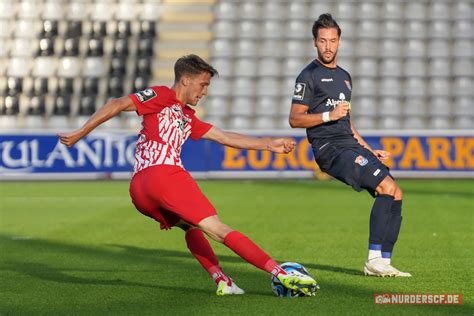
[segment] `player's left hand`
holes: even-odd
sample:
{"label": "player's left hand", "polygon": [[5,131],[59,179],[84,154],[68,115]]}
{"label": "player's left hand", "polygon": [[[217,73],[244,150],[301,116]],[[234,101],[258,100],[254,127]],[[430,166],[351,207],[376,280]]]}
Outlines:
{"label": "player's left hand", "polygon": [[81,130],[77,130],[72,132],[59,133],[58,135],[60,142],[68,147],[71,147],[84,136],[82,131]]}
{"label": "player's left hand", "polygon": [[272,139],[268,142],[267,146],[268,150],[278,153],[284,153],[286,154],[292,151],[295,147],[296,143],[293,139],[289,138],[275,138],[277,139]]}
{"label": "player's left hand", "polygon": [[390,152],[389,152],[382,150],[374,150],[374,153],[376,156],[380,161],[384,161],[390,158],[391,155]]}

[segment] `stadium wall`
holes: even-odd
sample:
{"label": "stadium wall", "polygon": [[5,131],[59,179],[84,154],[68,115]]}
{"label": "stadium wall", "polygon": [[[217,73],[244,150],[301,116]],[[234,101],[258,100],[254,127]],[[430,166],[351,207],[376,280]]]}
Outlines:
{"label": "stadium wall", "polygon": [[[0,133],[0,180],[66,180],[89,179],[126,179],[130,178],[134,157],[136,135],[118,131],[112,132],[93,133],[70,149],[59,143],[56,134],[49,132],[4,132]],[[364,137],[371,147],[387,150],[393,154],[387,163],[396,177],[436,178],[474,178],[474,130],[460,131],[374,131],[362,131]],[[182,159],[185,167],[196,178],[308,178],[312,177],[325,178],[325,174],[319,171],[303,131],[289,133],[281,131],[267,131],[249,134],[260,136],[286,136],[293,137],[297,143],[296,150],[288,155],[279,155],[269,152],[259,152],[248,150],[240,150],[222,146],[214,142],[203,140],[196,142],[189,140],[183,148]]]}

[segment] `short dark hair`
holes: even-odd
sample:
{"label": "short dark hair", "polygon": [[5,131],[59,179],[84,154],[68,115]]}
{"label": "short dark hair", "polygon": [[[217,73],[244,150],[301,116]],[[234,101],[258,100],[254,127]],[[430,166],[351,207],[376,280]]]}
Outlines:
{"label": "short dark hair", "polygon": [[211,77],[218,74],[217,70],[214,68],[200,57],[194,54],[190,54],[182,57],[177,60],[174,66],[175,82],[179,81],[182,76],[186,74],[189,75],[198,75],[204,72],[210,73]]}
{"label": "short dark hair", "polygon": [[312,33],[314,38],[316,39],[317,38],[319,29],[324,28],[336,28],[338,32],[338,35],[340,38],[341,34],[341,30],[339,26],[330,13],[324,13],[326,14],[321,14],[318,19],[314,22],[312,29]]}

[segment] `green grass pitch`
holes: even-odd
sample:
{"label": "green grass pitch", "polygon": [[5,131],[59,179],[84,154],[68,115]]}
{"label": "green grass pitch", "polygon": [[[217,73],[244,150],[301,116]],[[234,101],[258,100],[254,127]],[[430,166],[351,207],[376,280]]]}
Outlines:
{"label": "green grass pitch", "polygon": [[[224,246],[211,241],[224,269],[246,292],[244,296],[216,297],[214,284],[188,252],[180,229],[160,232],[158,224],[134,210],[128,194],[128,182],[14,182],[0,183],[0,315],[39,315],[44,314],[67,315],[296,315],[363,315],[376,314],[442,315],[473,315],[473,246],[474,180],[402,180],[398,182],[404,191],[404,215],[402,231],[394,253],[393,265],[414,274],[412,279],[364,277],[361,272],[367,253],[368,221],[372,199],[367,193],[357,193],[337,181],[199,181],[201,188],[217,208],[222,220],[230,226],[245,233],[279,262],[294,261],[304,264],[322,286],[316,297],[290,299],[273,297],[269,275],[244,262]],[[459,293],[464,295],[463,305],[443,306],[374,305],[374,293]]]}

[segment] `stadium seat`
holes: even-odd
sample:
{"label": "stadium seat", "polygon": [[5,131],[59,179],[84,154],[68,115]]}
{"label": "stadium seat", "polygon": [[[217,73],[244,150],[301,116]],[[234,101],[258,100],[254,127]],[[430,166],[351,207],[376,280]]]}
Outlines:
{"label": "stadium seat", "polygon": [[213,33],[215,37],[215,38],[234,39],[236,35],[236,29],[237,29],[235,24],[229,21],[216,21],[213,25]]}
{"label": "stadium seat", "polygon": [[255,105],[255,113],[260,116],[264,116],[271,117],[277,116],[279,114],[279,110],[278,108],[279,106],[278,99],[270,96],[268,97],[259,97],[256,102]]}
{"label": "stadium seat", "polygon": [[358,91],[358,95],[363,96],[372,96],[376,94],[377,92],[377,81],[371,78],[367,78],[361,77],[363,78],[359,78],[357,84],[356,82],[352,83],[355,85],[354,91]]}
{"label": "stadium seat", "polygon": [[38,55],[36,56],[52,56],[56,53],[54,52],[55,44],[55,43],[53,38],[41,38],[39,42],[39,46],[36,54]]}
{"label": "stadium seat", "polygon": [[461,58],[454,60],[453,67],[453,75],[457,77],[460,76],[472,77],[474,73],[473,70],[472,59],[464,58],[466,59],[459,59]]}
{"label": "stadium seat", "polygon": [[[154,55],[154,40],[151,38],[140,38],[138,42],[138,50],[137,55],[139,56],[146,57],[150,57]],[[128,48],[128,41],[127,43],[127,50]]]}
{"label": "stadium seat", "polygon": [[474,87],[473,77],[471,76],[469,77],[458,77],[454,78],[453,84],[452,88],[456,95],[461,96],[468,96],[473,97],[474,95],[474,91],[473,87]]}
{"label": "stadium seat", "polygon": [[329,12],[334,12],[333,7],[331,2],[315,1],[310,1],[309,3],[309,7],[308,11],[310,19],[312,20],[316,20],[321,14]]}
{"label": "stadium seat", "polygon": [[0,110],[1,108],[0,114],[8,115],[9,116],[16,115],[20,113],[20,100],[18,96],[13,96],[9,95],[11,96],[5,96],[0,103]]}
{"label": "stadium seat", "polygon": [[87,56],[93,57],[97,57],[105,55],[104,54],[104,46],[102,38],[90,38],[88,41]]}
{"label": "stadium seat", "polygon": [[28,105],[29,103],[27,114],[30,115],[41,116],[46,114],[46,100],[45,96],[34,96],[29,100]]}
{"label": "stadium seat", "polygon": [[257,72],[259,76],[279,76],[280,72],[281,64],[279,60],[275,58],[263,58],[258,61],[258,68]]}
{"label": "stadium seat", "polygon": [[84,95],[80,97],[79,111],[78,115],[84,115],[89,116],[93,114],[96,110],[96,96],[94,95]]}
{"label": "stadium seat", "polygon": [[[405,99],[405,100],[403,108],[402,113],[405,117],[412,117],[410,116],[422,117],[426,116],[428,112],[427,113],[426,107],[427,101],[425,98],[413,97],[409,97]],[[431,113],[431,108],[430,111]]]}
{"label": "stadium seat", "polygon": [[204,121],[209,123],[220,128],[227,128],[227,125],[222,117],[218,116],[210,115],[211,116],[206,116],[204,119]]}
{"label": "stadium seat", "polygon": [[443,78],[435,77],[429,80],[429,86],[428,91],[434,96],[449,97],[451,94],[451,80],[447,78]]}
{"label": "stadium seat", "polygon": [[343,32],[341,35],[343,39],[350,39],[354,40],[358,35],[356,31],[357,29],[357,24],[354,20],[350,19],[351,20],[343,19],[338,19],[338,24]]}
{"label": "stadium seat", "polygon": [[38,57],[34,59],[34,67],[33,65],[32,75],[36,77],[51,77],[55,75],[57,66],[56,59],[55,57]]}
{"label": "stadium seat", "polygon": [[380,111],[379,112],[381,116],[386,116],[384,115],[391,116],[401,116],[402,112],[402,106],[400,100],[401,99],[388,97],[386,98],[382,98],[379,102]]}
{"label": "stadium seat", "polygon": [[401,124],[400,119],[399,117],[385,116],[384,116],[380,118],[380,124],[379,128],[384,129],[399,129],[401,128]]}
{"label": "stadium seat", "polygon": [[268,77],[266,78],[261,78],[258,80],[257,87],[257,95],[262,96],[279,96],[282,92],[280,88],[280,81],[272,77]]}
{"label": "stadium seat", "polygon": [[467,20],[472,19],[473,15],[474,15],[473,6],[471,2],[467,1],[455,1],[455,2],[451,4],[451,18],[454,19],[460,19]]}
{"label": "stadium seat", "polygon": [[12,96],[16,96],[22,93],[23,91],[23,78],[19,77],[8,77],[7,80],[6,85],[7,83],[7,89],[6,91],[8,95]]}
{"label": "stadium seat", "polygon": [[111,63],[110,70],[110,74],[113,75],[120,75],[122,76],[126,74],[126,70],[127,62],[126,58],[122,57],[112,57],[110,60],[110,65]]}
{"label": "stadium seat", "polygon": [[35,37],[38,24],[36,20],[24,20],[18,19],[20,20],[16,20],[16,24],[14,28],[14,33],[15,37],[20,38],[26,38],[30,39]]}
{"label": "stadium seat", "polygon": [[76,57],[64,57],[60,59],[60,61],[58,69],[58,76],[71,78],[79,76],[81,69],[81,65],[80,60]]}
{"label": "stadium seat", "polygon": [[410,117],[406,117],[403,121],[403,128],[408,130],[425,129],[426,127],[426,123],[424,119],[420,117],[412,116],[408,116]]}
{"label": "stadium seat", "polygon": [[337,65],[350,73],[353,73],[355,66],[354,67],[355,61],[353,58],[346,58],[342,57],[337,59]]}
{"label": "stadium seat", "polygon": [[470,20],[455,20],[453,25],[452,34],[455,38],[464,38],[467,40],[471,40],[471,42],[473,38],[473,34],[474,30],[472,26],[472,19]]}
{"label": "stadium seat", "polygon": [[232,88],[232,94],[236,96],[244,96],[251,97],[255,95],[256,86],[255,81],[246,77],[245,77],[240,78],[238,77],[234,79],[234,80]]}
{"label": "stadium seat", "polygon": [[423,58],[426,54],[426,49],[424,41],[411,39],[412,40],[407,40],[405,46],[405,54],[403,54],[407,57],[416,57]]}
{"label": "stadium seat", "polygon": [[359,17],[363,17],[365,19],[378,19],[380,15],[379,6],[377,3],[373,3],[366,0],[365,1],[361,1],[358,5],[358,12],[357,16]]}
{"label": "stadium seat", "polygon": [[258,56],[257,51],[257,42],[253,40],[243,39],[238,41],[235,44],[235,53],[237,57],[256,57]]}
{"label": "stadium seat", "polygon": [[383,97],[400,97],[402,94],[402,90],[400,81],[398,78],[390,77],[383,77],[380,79],[379,86],[379,95]]}
{"label": "stadium seat", "polygon": [[34,55],[35,51],[35,41],[31,41],[31,39],[21,38],[16,38],[11,42],[10,55],[14,57],[30,57]]}
{"label": "stadium seat", "polygon": [[107,71],[108,67],[104,62],[104,58],[98,57],[88,57],[84,59],[83,72],[83,76],[88,77],[101,77],[105,75]]}
{"label": "stadium seat", "polygon": [[69,95],[73,94],[75,89],[74,84],[74,78],[59,78],[58,83],[58,94],[63,95]]}
{"label": "stadium seat", "polygon": [[[129,54],[129,46],[128,39],[124,38],[118,38],[114,40],[113,45],[112,52],[112,56],[117,57],[126,58]],[[95,54],[93,55],[88,55],[91,56],[103,56],[99,54]],[[143,56],[140,51],[139,56]],[[143,55],[146,56],[146,55],[147,54]]]}
{"label": "stadium seat", "polygon": [[218,1],[215,6],[215,17],[219,20],[233,20],[238,18],[238,15],[235,13],[238,12],[238,8],[236,3],[228,1]]}
{"label": "stadium seat", "polygon": [[405,4],[404,17],[408,20],[425,20],[427,17],[426,7],[427,7],[425,3],[417,2],[408,2]]}
{"label": "stadium seat", "polygon": [[33,79],[33,84],[32,91],[33,89],[33,94],[37,96],[41,95],[45,95],[48,94],[49,90],[49,85],[48,78],[40,77],[38,77]]}
{"label": "stadium seat", "polygon": [[114,36],[120,38],[127,38],[131,36],[132,34],[131,26],[131,22],[128,20],[120,20],[116,22],[115,27],[115,28],[112,33],[113,33]]}
{"label": "stadium seat", "polygon": [[343,44],[339,47],[337,55],[339,57],[352,57],[354,54],[355,47],[354,49],[354,43],[355,41],[348,39],[343,38]]}
{"label": "stadium seat", "polygon": [[16,7],[17,9],[16,3],[12,1],[0,1],[0,20],[5,20],[13,18],[16,14],[17,12]]}
{"label": "stadium seat", "polygon": [[273,119],[273,118],[266,116],[259,116],[254,120],[253,124],[253,128],[257,130],[271,130],[275,128],[276,126],[275,122]]}
{"label": "stadium seat", "polygon": [[362,39],[358,41],[357,40],[356,49],[356,56],[365,57],[377,57],[378,48],[377,44],[378,45],[377,41],[369,39]]}
{"label": "stadium seat", "polygon": [[425,39],[427,35],[426,25],[423,21],[417,20],[410,20],[412,21],[408,21],[405,25],[405,31],[404,29],[405,38],[414,39]]}
{"label": "stadium seat", "polygon": [[22,57],[13,57],[9,59],[9,65],[8,63],[7,73],[9,76],[16,77],[26,77],[30,72],[30,64],[29,59]]}
{"label": "stadium seat", "polygon": [[461,129],[472,130],[472,128],[474,125],[474,121],[472,117],[466,116],[458,116],[456,117],[455,118],[452,127],[454,129]]}
{"label": "stadium seat", "polygon": [[244,2],[240,4],[239,13],[240,19],[257,20],[261,19],[261,9],[260,4],[255,2],[249,1],[244,1]]}
{"label": "stadium seat", "polygon": [[264,1],[262,7],[262,15],[264,20],[282,20],[286,18],[287,13],[287,9],[285,5],[285,3],[274,1]]}
{"label": "stadium seat", "polygon": [[468,40],[460,39],[462,40],[458,40],[454,41],[453,46],[453,55],[454,57],[465,58],[472,58],[472,57],[474,53],[473,44],[472,40]]}
{"label": "stadium seat", "polygon": [[403,4],[397,1],[384,1],[382,2],[381,15],[381,20],[385,21],[390,20],[399,20],[403,19],[404,14],[403,13]]}
{"label": "stadium seat", "polygon": [[431,20],[448,20],[450,17],[450,9],[451,5],[449,3],[445,2],[434,1],[434,2],[429,3],[428,16]]}
{"label": "stadium seat", "polygon": [[470,97],[466,96],[464,97],[457,97],[455,98],[453,104],[452,102],[453,108],[453,114],[457,116],[467,116],[474,117],[474,108],[472,105],[472,100]]}
{"label": "stadium seat", "polygon": [[307,56],[309,54],[305,51],[305,47],[308,47],[307,49],[311,52],[313,56],[316,56],[316,53],[309,47],[305,45],[304,46],[304,42],[299,41],[295,40],[288,40],[283,42],[283,46],[282,53],[284,57],[298,57],[302,58]]}
{"label": "stadium seat", "polygon": [[451,35],[451,31],[450,24],[448,21],[440,20],[435,20],[430,23],[429,28],[428,35],[429,33],[431,38],[442,39],[448,39]]}
{"label": "stadium seat", "polygon": [[400,34],[403,34],[403,24],[398,20],[385,20],[382,24],[381,30],[380,34],[382,34],[384,38],[391,39],[396,39],[396,40],[400,39]]}
{"label": "stadium seat", "polygon": [[287,115],[277,118],[275,123],[276,127],[277,128],[281,130],[286,130],[291,131],[292,129],[290,125],[289,124],[288,116]]}
{"label": "stadium seat", "polygon": [[142,38],[154,38],[156,35],[156,25],[155,21],[143,20],[139,22],[139,37]]}
{"label": "stadium seat", "polygon": [[0,40],[3,41],[11,37],[13,27],[13,23],[9,20],[4,19],[0,19],[0,29],[2,30],[0,33]]}
{"label": "stadium seat", "polygon": [[162,12],[161,7],[162,4],[157,1],[144,1],[143,5],[142,3],[141,9],[138,13],[138,17],[142,20],[147,21],[153,22],[158,21]]}
{"label": "stadium seat", "polygon": [[355,19],[356,5],[355,3],[351,2],[336,2],[334,5],[334,16],[338,18],[339,19]]}
{"label": "stadium seat", "polygon": [[451,70],[450,63],[449,59],[443,58],[432,58],[430,61],[428,68],[428,75],[431,77],[450,77],[451,75]]}
{"label": "stadium seat", "polygon": [[252,116],[253,114],[253,99],[251,98],[240,97],[232,99],[231,103],[232,105],[230,109],[230,113],[231,115],[240,116]]}
{"label": "stadium seat", "polygon": [[252,77],[256,76],[257,72],[257,63],[255,59],[241,58],[236,60],[235,64],[234,73],[236,76],[251,77]]}
{"label": "stadium seat", "polygon": [[380,38],[379,37],[379,26],[378,21],[366,19],[359,21],[356,34],[358,38],[376,39]]}
{"label": "stadium seat", "polygon": [[230,82],[226,79],[221,77],[216,80],[213,81],[212,85],[210,85],[209,90],[209,95],[215,96],[218,97],[218,96],[225,97],[229,96],[232,91]]}
{"label": "stadium seat", "polygon": [[356,62],[355,67],[354,76],[372,77],[376,77],[378,74],[378,64],[375,58],[361,58]]}
{"label": "stadium seat", "polygon": [[235,49],[232,41],[224,39],[218,39],[211,42],[211,55],[214,57],[231,57],[234,55],[234,51],[237,53],[241,53],[241,49]]}
{"label": "stadium seat", "polygon": [[46,20],[60,20],[64,18],[64,12],[65,6],[60,3],[62,2],[51,0],[49,0],[45,2],[42,13],[42,18]]}
{"label": "stadium seat", "polygon": [[374,117],[364,116],[358,116],[354,118],[351,118],[351,122],[354,122],[355,120],[355,124],[354,124],[358,130],[376,129],[376,119],[375,121]]}
{"label": "stadium seat", "polygon": [[450,44],[448,40],[442,39],[444,40],[430,40],[427,52],[427,57],[434,58],[441,58],[450,57]]}
{"label": "stadium seat", "polygon": [[115,13],[116,6],[111,4],[107,2],[94,2],[93,4],[92,2],[91,19],[94,21],[110,21],[114,17]]}
{"label": "stadium seat", "polygon": [[410,77],[405,79],[403,91],[405,96],[412,97],[425,97],[426,95],[426,81],[424,78]]}
{"label": "stadium seat", "polygon": [[36,1],[31,1],[23,0],[20,2],[20,6],[18,10],[18,15],[20,18],[29,19],[35,19],[39,17],[40,10],[39,7],[39,3]]}
{"label": "stadium seat", "polygon": [[285,76],[295,76],[301,72],[306,65],[305,61],[303,59],[295,58],[287,58],[283,60],[282,69],[282,74]]}
{"label": "stadium seat", "polygon": [[78,21],[83,20],[85,20],[88,15],[89,11],[87,8],[88,3],[84,1],[80,0],[71,0],[69,4],[69,8],[65,9],[65,11],[67,15],[68,20]]}
{"label": "stadium seat", "polygon": [[378,56],[384,58],[392,57],[393,58],[400,58],[402,55],[401,51],[402,49],[402,45],[399,40],[393,39],[384,39],[379,42],[379,47]]}
{"label": "stadium seat", "polygon": [[213,116],[224,117],[228,115],[229,109],[228,111],[229,103],[226,95],[225,97],[209,97],[206,101],[204,105],[204,106],[206,110],[206,117],[209,116]]}
{"label": "stadium seat", "polygon": [[138,3],[134,3],[130,1],[121,1],[118,5],[115,14],[115,18],[120,21],[127,21],[127,22],[135,20],[136,18],[137,13],[141,12],[139,9],[139,5]]}
{"label": "stadium seat", "polygon": [[136,74],[138,74],[140,76],[151,76],[152,74],[152,67],[153,69],[152,61],[150,58],[146,57],[139,57],[136,61]]}
{"label": "stadium seat", "polygon": [[457,107],[456,103],[452,103],[451,99],[450,99],[446,97],[434,97],[429,100],[428,105],[428,110],[427,114],[431,116],[450,116],[452,112],[451,105],[454,105],[454,109],[455,108]]}
{"label": "stadium seat", "polygon": [[62,116],[71,114],[71,96],[69,95],[58,95],[55,99],[54,103],[53,112],[54,115],[60,115]]}
{"label": "stadium seat", "polygon": [[287,23],[286,28],[286,36],[287,38],[303,40],[307,40],[308,38],[308,27],[307,23],[304,22],[299,20],[291,20]]}
{"label": "stadium seat", "polygon": [[[237,23],[237,33],[236,35],[240,38],[251,39],[255,39],[259,38],[260,34],[259,25],[257,22],[244,20],[239,23]],[[264,36],[264,34],[261,35]]]}
{"label": "stadium seat", "polygon": [[381,60],[380,69],[380,76],[387,77],[400,77],[402,74],[402,64],[400,59],[398,58],[385,58]]}
{"label": "stadium seat", "polygon": [[308,16],[308,9],[307,4],[302,2],[292,1],[293,2],[289,2],[288,7],[286,13],[287,18],[291,20],[304,20],[309,17],[310,18],[316,18],[312,16]]}
{"label": "stadium seat", "polygon": [[281,39],[284,33],[283,24],[279,21],[272,21],[264,20],[261,26],[261,30],[256,29],[253,31],[258,32],[256,33],[257,35],[260,31],[260,36],[264,39],[268,38],[275,39]]}
{"label": "stadium seat", "polygon": [[263,57],[280,57],[282,54],[282,43],[279,41],[271,39],[266,39],[261,42],[259,46],[258,56]]}
{"label": "stadium seat", "polygon": [[64,34],[65,37],[68,38],[74,39],[78,41],[78,39],[82,34],[82,21],[74,20],[69,20],[71,21],[67,21],[66,28]]}
{"label": "stadium seat", "polygon": [[429,127],[432,129],[449,129],[451,124],[450,123],[450,119],[446,117],[432,117],[429,122]]}
{"label": "stadium seat", "polygon": [[90,77],[86,77],[83,79],[82,86],[82,91],[81,89],[82,95],[97,95],[99,92],[99,79],[97,78]]}
{"label": "stadium seat", "polygon": [[232,75],[234,71],[232,60],[227,58],[213,58],[211,62],[214,68],[218,71],[220,76],[223,77],[228,77]]}
{"label": "stadium seat", "polygon": [[366,96],[366,97],[361,96],[361,97],[352,98],[351,103],[352,106],[351,113],[353,112],[356,117],[364,116],[369,117],[375,117],[377,114],[379,107],[379,106],[378,102],[376,98],[370,96]]}
{"label": "stadium seat", "polygon": [[41,37],[52,38],[57,37],[59,32],[58,21],[56,20],[43,20],[41,29],[40,33]]}
{"label": "stadium seat", "polygon": [[425,77],[426,75],[426,64],[424,59],[422,58],[410,58],[412,59],[407,59],[404,64],[404,72],[405,78],[416,77]]}
{"label": "stadium seat", "polygon": [[252,124],[250,118],[245,116],[235,116],[230,118],[228,124],[228,128],[229,128],[233,130],[245,130],[250,129]]}

